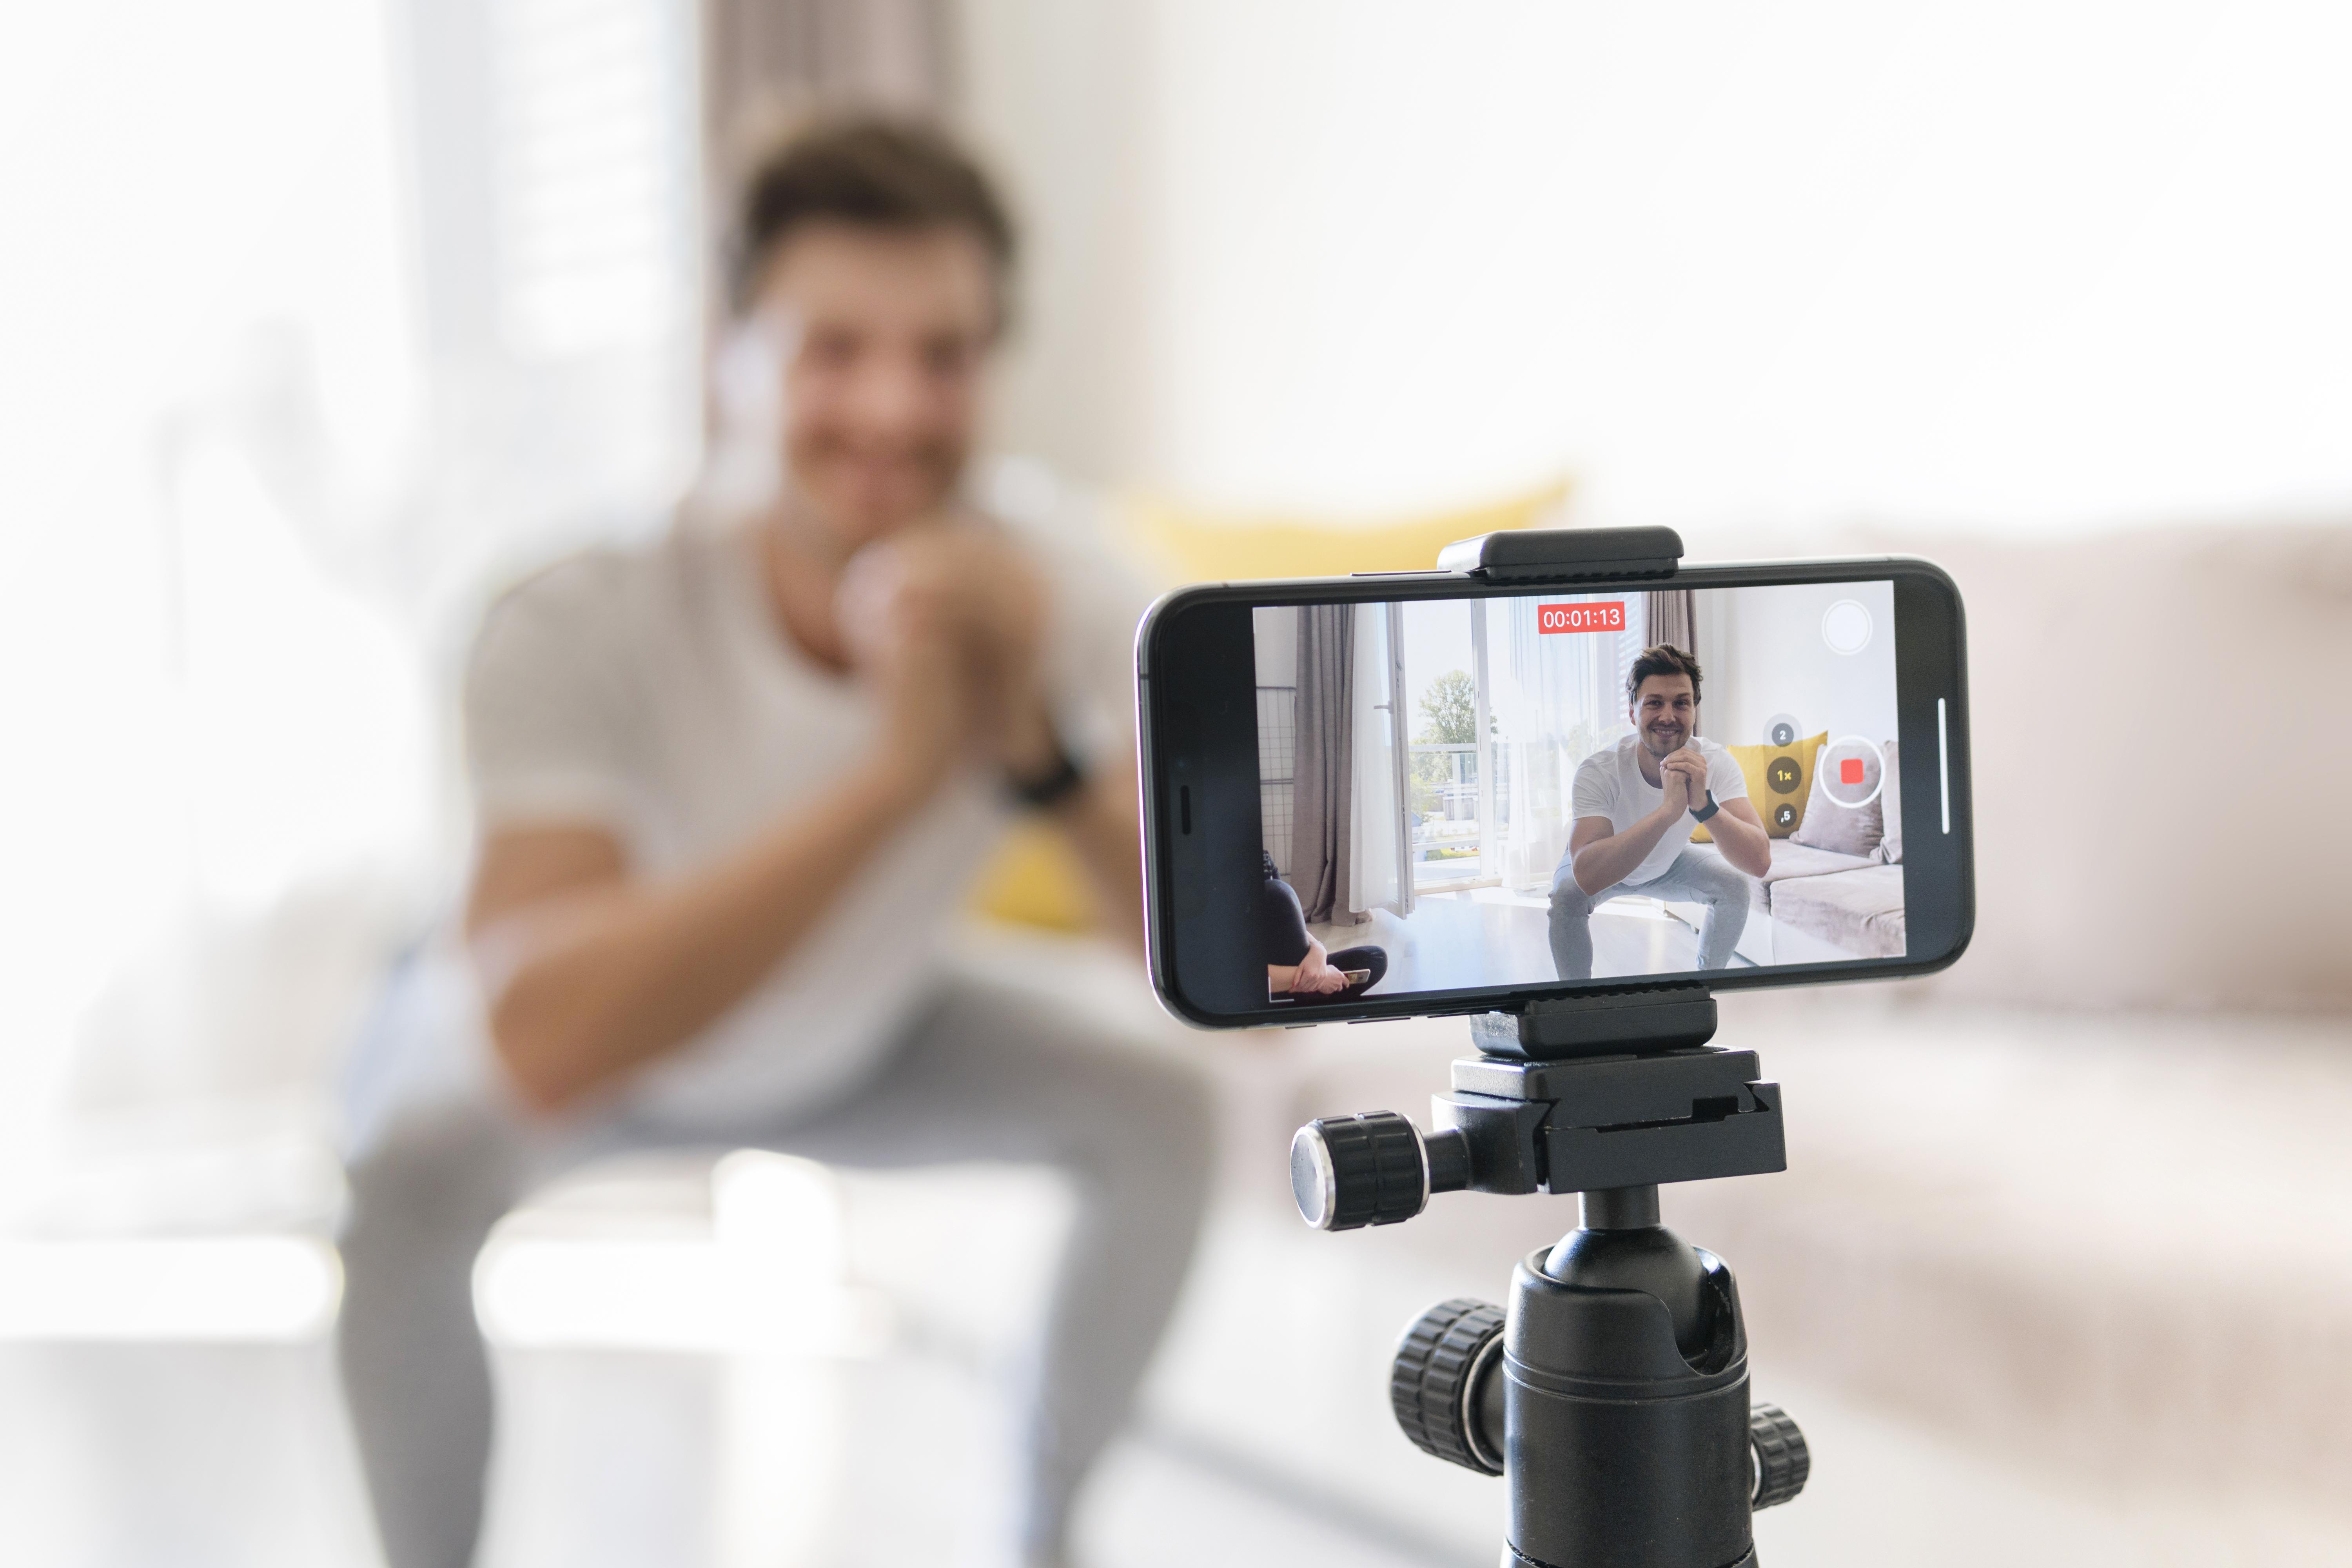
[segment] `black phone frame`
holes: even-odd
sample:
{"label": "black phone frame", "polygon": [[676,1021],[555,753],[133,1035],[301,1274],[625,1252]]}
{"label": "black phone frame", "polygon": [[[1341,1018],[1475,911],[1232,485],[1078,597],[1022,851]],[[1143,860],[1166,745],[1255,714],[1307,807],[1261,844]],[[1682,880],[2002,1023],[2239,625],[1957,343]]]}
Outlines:
{"label": "black phone frame", "polygon": [[[1257,1027],[1525,1011],[1540,1003],[1704,987],[1707,991],[1892,979],[1934,973],[1958,961],[1972,934],[1975,910],[1965,610],[1957,584],[1939,566],[1916,556],[1879,556],[1677,565],[1680,544],[1668,531],[1643,531],[1671,540],[1673,548],[1589,562],[1589,571],[1509,560],[1511,534],[1487,535],[1489,560],[1450,548],[1445,569],[1334,577],[1191,584],[1164,595],[1145,616],[1137,635],[1138,726],[1146,869],[1146,923],[1151,981],[1164,1005],[1189,1024],[1206,1028]],[[1373,995],[1303,1011],[1267,1001],[1250,1005],[1245,985],[1213,1005],[1183,988],[1187,974],[1259,978],[1264,963],[1221,948],[1246,948],[1253,920],[1200,921],[1205,907],[1249,910],[1260,879],[1254,848],[1246,865],[1203,865],[1207,835],[1192,834],[1191,822],[1259,812],[1255,758],[1255,646],[1247,613],[1252,606],[1526,596],[1531,594],[1813,584],[1889,580],[1895,594],[1897,739],[1937,737],[1938,744],[1904,744],[1901,780],[1907,817],[1924,826],[1926,802],[1950,805],[1950,832],[1906,829],[1906,945],[1928,948],[1927,955],[1604,978],[1594,982]],[[1198,765],[1203,735],[1227,750],[1246,724],[1248,773]],[[1916,865],[1926,882],[1951,896],[1915,900],[1908,880]],[[1202,615],[1228,621],[1223,629],[1195,625]],[[1936,703],[1946,702],[1939,735]]]}

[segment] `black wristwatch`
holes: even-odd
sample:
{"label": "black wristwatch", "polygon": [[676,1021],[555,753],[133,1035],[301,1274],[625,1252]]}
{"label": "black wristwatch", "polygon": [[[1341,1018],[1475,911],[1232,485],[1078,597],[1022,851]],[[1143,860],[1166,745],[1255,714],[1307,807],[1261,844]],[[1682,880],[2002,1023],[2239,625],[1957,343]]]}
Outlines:
{"label": "black wristwatch", "polygon": [[1008,773],[1005,785],[1014,800],[1028,808],[1041,810],[1052,808],[1084,785],[1087,776],[1082,767],[1073,759],[1056,734],[1054,738],[1054,762],[1041,773],[1028,778]]}
{"label": "black wristwatch", "polygon": [[1706,793],[1706,803],[1704,808],[1692,808],[1690,815],[1700,824],[1705,824],[1721,809],[1714,798],[1710,788]]}

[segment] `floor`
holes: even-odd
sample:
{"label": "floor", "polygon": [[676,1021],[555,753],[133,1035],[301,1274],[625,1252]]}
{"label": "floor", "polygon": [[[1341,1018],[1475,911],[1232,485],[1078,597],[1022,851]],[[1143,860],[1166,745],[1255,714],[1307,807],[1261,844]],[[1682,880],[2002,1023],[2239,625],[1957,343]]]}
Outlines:
{"label": "floor", "polygon": [[[989,1566],[1004,1468],[993,1384],[939,1360],[898,1355],[863,1363],[749,1367],[703,1354],[531,1352],[500,1358],[508,1446],[480,1568],[635,1568],[635,1564],[877,1568],[910,1562]],[[243,1568],[373,1568],[377,1562],[335,1405],[332,1368],[323,1345],[254,1347],[5,1347],[0,1363],[0,1560],[58,1568],[209,1565]],[[1211,1559],[1240,1568],[1311,1562],[1344,1568],[1418,1568],[1455,1560],[1424,1540],[1307,1493],[1294,1496],[1213,1447],[1148,1431],[1121,1444],[1105,1463],[1080,1524],[1081,1562],[1100,1568],[1163,1568]],[[745,1475],[741,1458],[838,1429],[846,1449]]]}
{"label": "floor", "polygon": [[[1002,1465],[993,1389],[986,1380],[935,1359],[892,1357],[769,1382],[770,1415],[785,1426],[822,1410],[845,1420],[845,1462],[767,1473],[760,1489],[731,1484],[725,1449],[740,1429],[741,1369],[701,1354],[530,1354],[501,1365],[513,1449],[481,1568],[876,1568],[914,1561],[976,1568]],[[376,1568],[336,1418],[329,1358],[318,1347],[7,1347],[0,1362],[0,1559],[53,1568]],[[1757,1521],[1760,1559],[1783,1568],[1967,1568],[1991,1560],[2027,1568],[2314,1567],[2343,1561],[2337,1527],[2274,1508],[2220,1520],[2202,1506],[2069,1496],[2033,1475],[1759,1370],[1759,1385],[1801,1415],[1815,1452],[1814,1479],[1802,1498]],[[1235,1568],[1471,1568],[1491,1563],[1501,1520],[1501,1486],[1408,1454],[1401,1461],[1430,1496],[1466,1500],[1433,1527],[1418,1496],[1384,1510],[1297,1479],[1310,1466],[1240,1455],[1178,1431],[1147,1427],[1112,1451],[1080,1520],[1077,1561],[1090,1568],[1171,1568],[1209,1560]]]}
{"label": "floor", "polygon": [[[820,1355],[780,1352],[796,1334],[762,1336],[758,1349],[724,1348],[730,1314],[698,1310],[698,1298],[762,1289],[729,1273],[730,1237],[754,1241],[758,1209],[793,1206],[773,1181],[799,1163],[740,1154],[718,1164],[671,1155],[613,1163],[540,1197],[500,1229],[477,1274],[478,1302],[495,1342],[501,1421],[479,1568],[874,1568],[913,1561],[960,1568],[1003,1568],[1009,1465],[1008,1369],[1036,1317],[1066,1197],[1046,1173],[998,1167],[826,1178],[842,1209],[844,1261],[868,1320]],[[0,1562],[92,1568],[378,1568],[324,1324],[211,1342],[92,1338],[88,1323],[38,1332],[0,1313]],[[1079,1519],[1080,1563],[1094,1568],[1151,1568],[1211,1558],[1244,1568],[1306,1561],[1360,1568],[1470,1561],[1415,1526],[1345,1501],[1303,1467],[1294,1476],[1183,1427],[1144,1424],[1108,1455]]]}
{"label": "floor", "polygon": [[[1545,899],[1492,888],[1419,897],[1409,917],[1377,909],[1365,925],[1317,925],[1310,931],[1330,950],[1370,943],[1382,946],[1389,953],[1390,970],[1380,990],[1388,993],[1548,984],[1558,978],[1549,942],[1549,904]],[[1689,971],[1696,966],[1696,932],[1690,925],[1651,900],[1618,899],[1596,910],[1591,921],[1596,977]]]}

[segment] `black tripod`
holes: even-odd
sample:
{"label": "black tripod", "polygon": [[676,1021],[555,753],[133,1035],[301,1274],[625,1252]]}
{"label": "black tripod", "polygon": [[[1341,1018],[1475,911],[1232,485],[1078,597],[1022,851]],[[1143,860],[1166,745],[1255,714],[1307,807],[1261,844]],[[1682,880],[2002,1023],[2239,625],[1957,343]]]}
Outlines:
{"label": "black tripod", "polygon": [[1581,1226],[1517,1265],[1508,1310],[1465,1298],[1441,1303],[1412,1325],[1395,1355],[1391,1407],[1407,1436],[1428,1453],[1507,1481],[1507,1568],[1734,1568],[1755,1563],[1751,1511],[1792,1498],[1806,1481],[1810,1458],[1798,1426],[1772,1405],[1750,1406],[1744,1324],[1732,1270],[1659,1225],[1658,1184],[1785,1169],[1779,1086],[1761,1081],[1755,1053],[1712,1048],[1716,1003],[1702,988],[1537,1003],[1522,1014],[1473,1019],[1477,1055],[1455,1060],[1452,1093],[1434,1098],[1432,1132],[1391,1111],[1316,1121],[1297,1133],[1291,1151],[1293,1189],[1307,1223],[1330,1231],[1400,1222],[1419,1214],[1435,1192],[1580,1193]]}
{"label": "black tripod", "polygon": [[[1752,1510],[1793,1498],[1806,1481],[1810,1458],[1800,1429],[1775,1405],[1749,1405],[1746,1332],[1732,1270],[1660,1226],[1659,1184],[1785,1170],[1780,1096],[1751,1052],[1715,1049],[1716,1003],[1702,986],[1687,985],[1534,1002],[1517,1015],[1485,1014],[1471,1020],[1479,1056],[1458,1058],[1427,1136],[1392,1111],[1318,1121],[1298,1131],[1291,1150],[1293,1189],[1308,1224],[1331,1231],[1399,1222],[1419,1214],[1435,1192],[1579,1193],[1582,1225],[1517,1266],[1508,1310],[1465,1298],[1439,1304],[1412,1325],[1398,1350],[1391,1380],[1392,1408],[1407,1436],[1430,1454],[1507,1480],[1509,1568],[1753,1568]],[[1671,529],[1630,529],[1496,532],[1447,546],[1439,568],[1491,582],[1593,584],[1671,578],[1683,549]]]}

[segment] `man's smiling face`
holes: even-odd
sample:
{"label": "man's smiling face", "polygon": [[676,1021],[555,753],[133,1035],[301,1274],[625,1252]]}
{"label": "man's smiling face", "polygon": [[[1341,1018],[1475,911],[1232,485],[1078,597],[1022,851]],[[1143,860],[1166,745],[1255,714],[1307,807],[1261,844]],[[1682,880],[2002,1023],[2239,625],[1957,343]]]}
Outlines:
{"label": "man's smiling face", "polygon": [[1694,683],[1688,675],[1676,673],[1647,676],[1635,692],[1630,715],[1645,750],[1654,758],[1663,759],[1689,743],[1695,731],[1696,703]]}
{"label": "man's smiling face", "polygon": [[849,552],[897,531],[946,507],[977,437],[985,363],[998,329],[995,266],[979,237],[952,224],[907,231],[823,220],[789,237],[767,265],[756,307],[785,350],[782,442],[786,468],[812,515]]}

